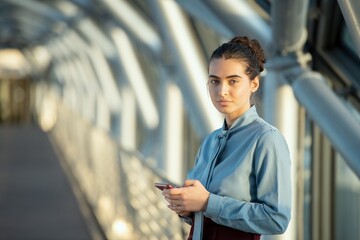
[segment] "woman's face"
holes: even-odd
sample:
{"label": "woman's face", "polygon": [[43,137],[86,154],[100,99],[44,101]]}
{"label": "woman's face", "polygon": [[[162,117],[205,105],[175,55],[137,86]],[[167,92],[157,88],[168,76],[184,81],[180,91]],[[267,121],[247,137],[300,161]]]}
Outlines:
{"label": "woman's face", "polygon": [[244,61],[233,59],[215,58],[217,59],[212,59],[209,65],[209,73],[208,84],[210,96],[213,104],[219,112],[225,114],[226,121],[229,127],[235,120],[237,118],[250,108],[250,95],[257,90],[259,86],[259,81],[258,77],[251,81],[245,71],[247,66]]}

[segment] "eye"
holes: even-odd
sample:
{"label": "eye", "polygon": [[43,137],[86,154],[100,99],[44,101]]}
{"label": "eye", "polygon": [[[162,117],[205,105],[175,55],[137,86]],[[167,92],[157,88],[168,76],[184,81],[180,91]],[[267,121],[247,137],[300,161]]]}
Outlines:
{"label": "eye", "polygon": [[219,80],[214,79],[210,79],[208,82],[210,83],[208,84],[215,85],[219,84]]}
{"label": "eye", "polygon": [[239,81],[235,79],[232,79],[229,81],[231,85],[237,84]]}

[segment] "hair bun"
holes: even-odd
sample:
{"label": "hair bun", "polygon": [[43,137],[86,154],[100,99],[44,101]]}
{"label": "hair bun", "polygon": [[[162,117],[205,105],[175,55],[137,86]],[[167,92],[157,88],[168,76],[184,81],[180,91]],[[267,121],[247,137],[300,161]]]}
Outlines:
{"label": "hair bun", "polygon": [[251,41],[248,37],[244,36],[237,36],[232,39],[231,39],[229,43],[236,44],[238,44],[246,46],[251,50],[256,57],[257,58],[257,62],[259,67],[259,71],[262,72],[264,69],[264,65],[266,61],[265,55],[263,50],[260,44],[256,39],[251,39]]}

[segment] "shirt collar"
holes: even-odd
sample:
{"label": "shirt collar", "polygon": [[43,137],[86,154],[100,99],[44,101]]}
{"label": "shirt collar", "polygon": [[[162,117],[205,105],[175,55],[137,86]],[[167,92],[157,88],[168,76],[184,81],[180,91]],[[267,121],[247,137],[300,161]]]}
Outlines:
{"label": "shirt collar", "polygon": [[230,130],[234,128],[242,127],[247,125],[254,121],[258,116],[257,112],[256,107],[257,106],[253,105],[243,114],[237,118],[230,128],[230,129],[227,128],[226,124],[226,120],[224,120],[223,129],[223,130]]}

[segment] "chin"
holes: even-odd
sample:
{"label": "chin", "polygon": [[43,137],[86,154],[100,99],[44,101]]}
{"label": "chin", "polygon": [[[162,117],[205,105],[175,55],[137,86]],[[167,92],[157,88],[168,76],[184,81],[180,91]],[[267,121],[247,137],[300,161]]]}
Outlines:
{"label": "chin", "polygon": [[230,111],[228,111],[223,108],[219,108],[221,107],[217,108],[217,109],[221,114],[225,114],[225,115],[230,113]]}

